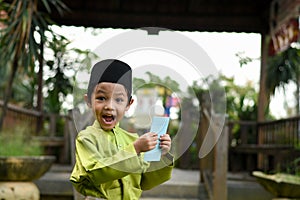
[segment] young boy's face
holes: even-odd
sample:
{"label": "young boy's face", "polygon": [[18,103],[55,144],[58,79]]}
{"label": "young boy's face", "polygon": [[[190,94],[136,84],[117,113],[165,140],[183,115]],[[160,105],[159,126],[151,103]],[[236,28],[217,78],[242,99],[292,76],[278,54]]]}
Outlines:
{"label": "young boy's face", "polygon": [[113,129],[116,125],[123,117],[125,113],[130,107],[133,102],[132,98],[128,103],[128,96],[126,90],[124,86],[120,84],[107,82],[100,82],[95,88],[91,96],[91,99],[89,105],[92,108],[94,115],[101,126],[103,130],[109,130]]}

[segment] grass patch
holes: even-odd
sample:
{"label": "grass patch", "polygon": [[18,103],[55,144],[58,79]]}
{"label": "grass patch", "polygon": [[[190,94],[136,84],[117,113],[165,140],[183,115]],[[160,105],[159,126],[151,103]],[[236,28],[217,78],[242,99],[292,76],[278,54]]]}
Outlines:
{"label": "grass patch", "polygon": [[4,130],[0,133],[0,156],[36,156],[41,155],[43,154],[43,150],[38,141],[32,140],[32,137],[27,134],[25,128],[19,127],[15,127],[17,128]]}

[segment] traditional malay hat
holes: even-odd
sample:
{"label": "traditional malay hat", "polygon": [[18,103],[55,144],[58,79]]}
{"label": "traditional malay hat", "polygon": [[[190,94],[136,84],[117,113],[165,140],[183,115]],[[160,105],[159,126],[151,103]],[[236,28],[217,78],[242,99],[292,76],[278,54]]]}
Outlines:
{"label": "traditional malay hat", "polygon": [[92,69],[90,78],[88,86],[88,98],[89,102],[91,100],[91,96],[93,92],[96,85],[102,82],[106,82],[117,83],[123,85],[127,91],[128,96],[129,100],[131,98],[132,88],[132,70],[130,66],[126,63],[116,59],[107,59],[99,62],[94,65]]}

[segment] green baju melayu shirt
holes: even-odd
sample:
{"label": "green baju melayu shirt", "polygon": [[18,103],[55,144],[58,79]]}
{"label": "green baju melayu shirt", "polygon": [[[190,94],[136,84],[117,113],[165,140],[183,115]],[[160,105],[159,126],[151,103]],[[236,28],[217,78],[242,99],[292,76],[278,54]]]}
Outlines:
{"label": "green baju melayu shirt", "polygon": [[96,120],[93,125],[88,127],[79,133],[76,140],[76,163],[70,178],[73,185],[77,191],[86,196],[91,196],[113,200],[137,200],[141,196],[142,190],[148,190],[170,179],[172,168],[172,158],[165,156],[162,157],[161,161],[148,163],[148,162],[143,161],[143,154],[137,155],[133,143],[138,137],[138,135],[126,131],[117,126],[112,131],[104,131]]}

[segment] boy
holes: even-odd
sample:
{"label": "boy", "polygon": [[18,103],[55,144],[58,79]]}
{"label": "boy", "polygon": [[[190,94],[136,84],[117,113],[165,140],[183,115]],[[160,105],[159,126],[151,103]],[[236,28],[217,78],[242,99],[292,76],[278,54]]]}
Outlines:
{"label": "boy", "polygon": [[161,161],[148,163],[143,161],[143,152],[147,152],[156,146],[158,138],[157,134],[149,132],[140,137],[136,134],[130,133],[124,130],[119,127],[119,122],[130,107],[134,101],[131,96],[132,88],[132,71],[129,65],[121,61],[112,59],[101,61],[94,65],[89,82],[87,93],[84,98],[88,105],[92,110],[96,119],[93,125],[88,127],[79,133],[76,140],[76,162],[70,180],[77,191],[82,194],[87,199],[93,199],[94,196],[98,199],[121,200],[137,200],[141,196],[142,190],[146,190],[158,185],[168,180],[171,176],[173,159],[169,152],[171,145],[171,140],[168,134],[163,135],[159,138],[162,155]]}

